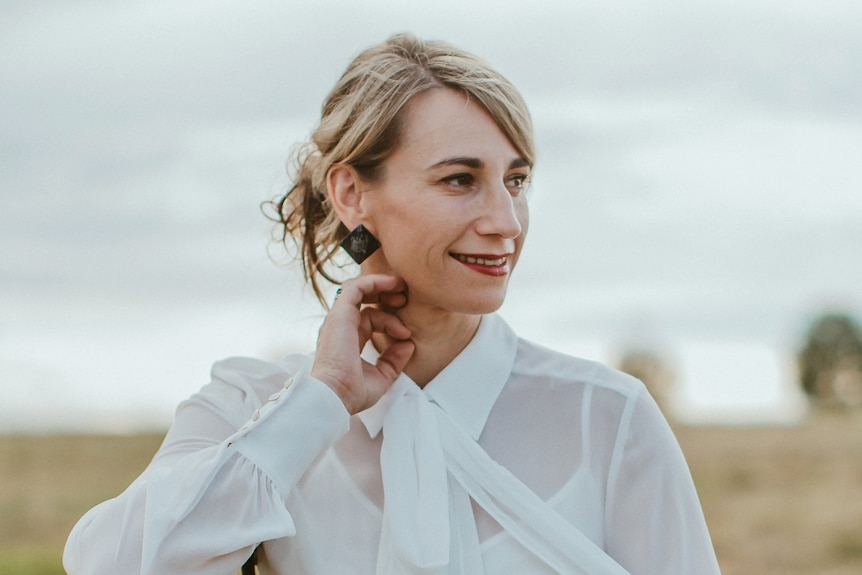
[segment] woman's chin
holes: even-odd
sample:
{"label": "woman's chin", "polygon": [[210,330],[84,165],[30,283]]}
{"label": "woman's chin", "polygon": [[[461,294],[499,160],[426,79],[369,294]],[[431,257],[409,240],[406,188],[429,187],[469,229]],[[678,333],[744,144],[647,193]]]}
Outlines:
{"label": "woman's chin", "polygon": [[452,311],[462,313],[473,315],[483,315],[495,312],[500,309],[504,301],[504,293],[497,296],[491,296],[479,298],[475,297],[459,302],[460,304],[451,307]]}
{"label": "woman's chin", "polygon": [[486,286],[479,287],[473,286],[456,288],[451,286],[443,292],[434,290],[426,292],[413,286],[408,281],[408,308],[424,308],[442,310],[450,313],[472,315],[483,315],[495,312],[500,309],[505,300],[506,290],[504,286],[500,286],[490,289]]}

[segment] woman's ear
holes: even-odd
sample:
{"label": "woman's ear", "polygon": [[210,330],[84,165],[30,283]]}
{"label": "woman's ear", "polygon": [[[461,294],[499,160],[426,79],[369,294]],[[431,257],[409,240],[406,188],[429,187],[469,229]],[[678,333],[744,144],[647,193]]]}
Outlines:
{"label": "woman's ear", "polygon": [[326,177],[327,191],[331,204],[342,222],[350,231],[363,222],[364,211],[361,200],[361,193],[359,188],[360,180],[358,175],[352,166],[345,164],[334,164],[329,170]]}

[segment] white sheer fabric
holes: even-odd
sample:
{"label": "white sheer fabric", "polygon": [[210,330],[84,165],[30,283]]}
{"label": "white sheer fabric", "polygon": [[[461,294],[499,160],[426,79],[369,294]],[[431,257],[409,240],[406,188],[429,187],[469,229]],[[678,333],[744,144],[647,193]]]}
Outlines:
{"label": "white sheer fabric", "polygon": [[293,574],[478,574],[714,574],[718,569],[687,467],[668,427],[641,383],[598,364],[557,354],[516,338],[499,316],[486,316],[471,344],[422,391],[403,374],[378,404],[352,419],[329,388],[306,375],[311,358],[295,355],[277,363],[235,358],[215,364],[212,382],[180,407],[165,442],[146,471],[121,496],[99,505],[82,518],[70,536],[63,561],[70,575],[89,573],[229,574],[235,572],[258,542],[262,542],[259,567],[262,573]]}

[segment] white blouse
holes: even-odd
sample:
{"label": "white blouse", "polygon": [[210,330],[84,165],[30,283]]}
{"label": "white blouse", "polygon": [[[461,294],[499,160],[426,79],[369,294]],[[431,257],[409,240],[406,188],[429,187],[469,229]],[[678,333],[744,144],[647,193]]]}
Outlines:
{"label": "white blouse", "polygon": [[[214,364],[211,383],[178,407],[176,419],[149,467],[120,496],[94,507],[75,526],[65,548],[64,565],[69,575],[111,573],[230,575],[236,572],[258,543],[259,571],[264,574],[562,574],[705,575],[720,573],[688,468],[672,432],[641,382],[596,363],[559,354],[518,338],[501,318],[485,315],[472,342],[433,380],[420,390],[404,373],[376,405],[352,418],[330,388],[308,375],[313,358],[297,354],[275,363],[236,357]],[[375,353],[370,344],[362,355],[373,362]]]}

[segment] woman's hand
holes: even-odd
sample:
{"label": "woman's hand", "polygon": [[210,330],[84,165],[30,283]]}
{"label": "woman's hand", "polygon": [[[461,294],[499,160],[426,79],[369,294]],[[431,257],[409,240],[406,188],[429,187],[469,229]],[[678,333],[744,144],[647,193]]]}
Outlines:
{"label": "woman's hand", "polygon": [[[349,413],[354,414],[375,404],[392,384],[407,364],[414,350],[414,343],[408,339],[411,334],[408,328],[394,315],[375,307],[361,307],[362,304],[381,303],[388,309],[398,309],[406,304],[406,285],[401,278],[383,275],[367,275],[344,283],[320,330],[311,376],[330,386],[343,402]],[[387,340],[395,340],[382,353],[374,366],[360,358],[360,352],[371,337],[372,333],[382,333],[388,336]]]}

